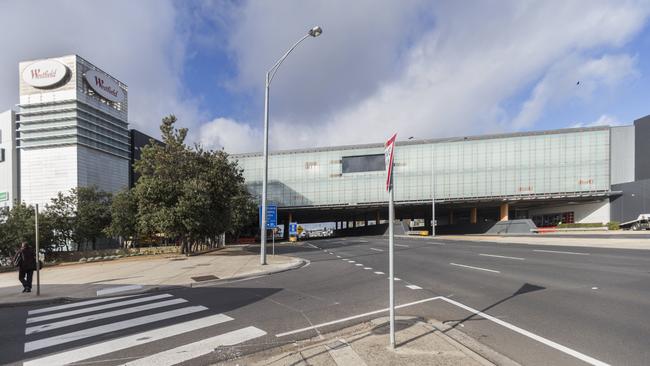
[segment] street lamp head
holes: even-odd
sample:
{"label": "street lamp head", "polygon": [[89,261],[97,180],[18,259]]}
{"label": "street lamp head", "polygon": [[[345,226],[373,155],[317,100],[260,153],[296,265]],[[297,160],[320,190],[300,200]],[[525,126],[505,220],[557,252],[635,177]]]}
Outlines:
{"label": "street lamp head", "polygon": [[308,34],[313,37],[317,37],[321,35],[322,33],[322,29],[320,26],[316,26],[309,30]]}

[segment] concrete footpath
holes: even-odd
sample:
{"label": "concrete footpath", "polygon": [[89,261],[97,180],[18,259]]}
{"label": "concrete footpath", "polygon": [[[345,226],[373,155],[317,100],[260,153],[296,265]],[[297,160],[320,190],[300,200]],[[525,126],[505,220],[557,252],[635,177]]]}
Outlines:
{"label": "concrete footpath", "polygon": [[243,365],[274,366],[292,365],[297,366],[354,366],[375,365],[379,366],[444,365],[484,366],[489,365],[518,365],[517,363],[477,342],[460,332],[436,321],[427,321],[414,317],[396,317],[396,346],[394,350],[390,348],[388,318],[383,317],[327,334],[321,335],[312,339],[289,344],[218,364],[236,366]]}
{"label": "concrete footpath", "polygon": [[[586,232],[582,233],[572,233],[572,237],[561,236],[561,234],[538,234],[521,236],[509,235],[444,235],[435,237],[442,240],[452,240],[482,242],[524,244],[539,245],[604,248],[650,250],[650,239],[642,234],[627,233],[613,234],[611,231],[606,238],[604,234],[596,234],[593,232]],[[424,239],[433,239],[430,237],[421,237]]]}
{"label": "concrete footpath", "polygon": [[292,257],[267,255],[267,266],[259,265],[259,255],[246,250],[246,246],[235,246],[196,256],[168,255],[129,257],[110,261],[86,263],[67,263],[45,268],[40,271],[41,282],[41,295],[36,297],[36,273],[34,272],[33,288],[31,293],[22,293],[17,271],[0,273],[0,307],[34,303],[62,301],[68,299],[76,299],[138,293],[173,286],[199,286],[227,279],[233,279],[277,272],[300,267],[305,264],[304,260]]}

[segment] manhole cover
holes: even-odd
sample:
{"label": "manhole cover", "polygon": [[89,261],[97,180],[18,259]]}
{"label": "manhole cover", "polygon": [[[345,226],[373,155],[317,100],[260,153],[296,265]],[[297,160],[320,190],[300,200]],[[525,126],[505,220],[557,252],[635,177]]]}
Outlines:
{"label": "manhole cover", "polygon": [[205,275],[207,276],[202,276],[190,277],[196,282],[198,282],[211,280],[220,279],[216,276],[212,275]]}

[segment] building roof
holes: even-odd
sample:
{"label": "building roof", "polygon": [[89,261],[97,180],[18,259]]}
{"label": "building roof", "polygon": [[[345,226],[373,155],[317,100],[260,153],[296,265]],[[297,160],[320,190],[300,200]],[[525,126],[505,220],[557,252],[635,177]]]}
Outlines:
{"label": "building roof", "polygon": [[[594,127],[571,128],[537,131],[521,132],[497,134],[478,135],[472,136],[455,137],[431,139],[411,140],[407,140],[399,141],[399,146],[429,144],[436,143],[481,140],[518,137],[531,136],[547,135],[605,130],[609,130],[611,126],[598,126]],[[268,155],[275,155],[294,154],[316,152],[362,149],[373,148],[383,148],[385,143],[367,143],[369,144],[348,145],[295,149],[272,151]],[[263,152],[252,152],[248,153],[232,154],[231,156],[235,158],[242,158],[262,156]]]}

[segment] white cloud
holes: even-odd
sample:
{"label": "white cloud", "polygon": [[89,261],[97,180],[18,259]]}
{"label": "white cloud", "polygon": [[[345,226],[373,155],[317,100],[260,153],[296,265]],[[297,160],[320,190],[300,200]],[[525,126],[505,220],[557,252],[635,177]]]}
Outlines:
{"label": "white cloud", "polygon": [[239,123],[231,119],[223,118],[218,118],[210,122],[204,124],[200,127],[199,138],[199,142],[204,146],[218,149],[222,148],[231,153],[249,152],[262,150],[260,142],[262,141],[262,134],[245,124]]}
{"label": "white cloud", "polygon": [[588,99],[600,86],[613,87],[625,79],[635,77],[638,73],[635,67],[636,60],[627,54],[617,55],[608,54],[601,57],[586,60],[576,57],[570,57],[559,62],[551,67],[542,80],[537,83],[533,90],[529,99],[523,104],[519,113],[512,121],[512,128],[521,129],[529,127],[540,117],[549,104],[556,104],[575,96],[582,99]]}
{"label": "white cloud", "polygon": [[583,123],[577,122],[579,123],[575,123],[570,127],[576,128],[585,127],[608,126],[617,126],[622,124],[616,117],[605,114],[600,116],[597,120],[591,122]]}
{"label": "white cloud", "polygon": [[[396,130],[401,137],[414,136],[419,138],[475,134],[532,127],[549,107],[563,103],[569,98],[589,98],[590,93],[634,75],[634,56],[612,52],[627,43],[644,25],[650,8],[647,1],[495,2],[450,2],[442,3],[398,2],[378,3],[332,1],[319,3],[287,1],[283,2],[250,2],[240,10],[242,20],[235,23],[230,45],[235,54],[240,73],[233,83],[234,87],[253,91],[261,111],[263,73],[289,44],[312,24],[323,23],[325,33],[318,39],[310,40],[294,53],[280,71],[271,91],[271,125],[302,131],[290,139],[286,133],[271,148],[374,142],[381,141]],[[532,88],[528,101],[518,102],[512,99]],[[582,79],[586,84],[576,91],[575,82]],[[519,110],[518,115],[511,115],[513,110]]]}
{"label": "white cloud", "polygon": [[185,35],[175,27],[177,12],[170,1],[61,1],[3,1],[0,6],[0,22],[4,30],[0,35],[3,51],[0,60],[0,80],[4,80],[0,87],[0,109],[9,108],[18,102],[18,61],[72,54],[78,54],[129,85],[129,116],[132,122],[131,127],[140,129],[157,136],[161,118],[166,114],[176,113],[181,121],[195,121],[199,114],[196,103],[183,95],[182,74],[185,50]]}

